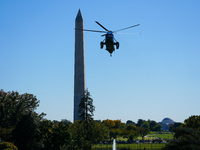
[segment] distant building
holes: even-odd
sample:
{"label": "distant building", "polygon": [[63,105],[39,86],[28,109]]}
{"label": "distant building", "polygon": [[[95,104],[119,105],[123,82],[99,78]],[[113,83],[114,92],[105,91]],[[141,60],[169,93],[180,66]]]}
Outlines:
{"label": "distant building", "polygon": [[162,126],[162,130],[169,130],[170,125],[173,125],[175,123],[172,119],[168,118],[164,118],[160,124]]}

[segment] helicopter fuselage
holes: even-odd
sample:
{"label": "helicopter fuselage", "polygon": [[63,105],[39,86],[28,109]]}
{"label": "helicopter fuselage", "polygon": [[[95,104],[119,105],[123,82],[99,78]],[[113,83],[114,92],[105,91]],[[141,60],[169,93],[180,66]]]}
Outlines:
{"label": "helicopter fuselage", "polygon": [[[114,45],[116,45],[117,50],[119,47],[119,42],[117,42],[114,38],[113,33],[109,31],[108,31],[106,35],[105,36],[104,42],[103,40],[101,43],[101,48],[103,48],[103,45],[106,45],[106,49],[110,54],[111,56],[114,50],[115,50]],[[116,42],[113,41],[115,40]]]}

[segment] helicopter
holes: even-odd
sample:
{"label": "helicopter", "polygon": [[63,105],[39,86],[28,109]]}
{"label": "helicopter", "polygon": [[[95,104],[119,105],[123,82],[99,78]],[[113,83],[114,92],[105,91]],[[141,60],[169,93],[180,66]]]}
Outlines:
{"label": "helicopter", "polygon": [[104,45],[106,45],[106,49],[104,50],[107,50],[110,54],[111,57],[114,50],[115,52],[114,44],[116,47],[116,49],[119,49],[119,43],[114,37],[113,33],[118,33],[116,32],[124,30],[134,27],[141,25],[139,24],[135,25],[125,28],[118,30],[113,31],[109,30],[99,23],[100,22],[95,21],[98,25],[102,27],[105,31],[91,30],[85,29],[81,29],[75,28],[76,30],[80,30],[94,32],[106,33],[100,36],[103,36],[101,37],[105,36],[105,39],[104,40],[100,42],[100,48],[103,49]]}

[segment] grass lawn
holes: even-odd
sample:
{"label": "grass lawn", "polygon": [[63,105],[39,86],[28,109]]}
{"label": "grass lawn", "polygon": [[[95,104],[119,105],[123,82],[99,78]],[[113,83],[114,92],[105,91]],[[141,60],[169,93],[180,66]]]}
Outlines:
{"label": "grass lawn", "polygon": [[[154,149],[158,150],[164,147],[166,145],[162,143],[162,144],[157,143],[155,144],[151,143],[137,144],[133,143],[135,144],[118,144],[116,145],[117,149],[124,149],[126,148],[132,150],[145,149],[143,148],[148,149]],[[103,150],[101,149],[107,150],[111,150],[112,148],[112,144],[95,144],[94,146],[93,144],[92,150]]]}
{"label": "grass lawn", "polygon": [[173,139],[174,138],[174,134],[154,134],[150,135],[147,135],[147,137],[159,138],[164,139]]}
{"label": "grass lawn", "polygon": [[[174,134],[167,132],[169,133],[159,134],[156,132],[150,132],[152,133],[144,137],[144,140],[152,140],[156,138],[167,139],[173,139],[174,137],[173,138]],[[127,141],[128,139],[129,138],[117,137],[116,140],[119,141],[119,140],[122,141]],[[137,137],[138,140],[142,140],[142,137],[138,136],[140,137]]]}
{"label": "grass lawn", "polygon": [[[165,146],[165,143],[143,143],[139,144],[135,143],[130,144],[126,143],[127,144],[116,144],[118,150],[119,149],[123,149],[127,148],[127,149],[132,150],[145,149],[143,148],[148,149],[152,149],[159,150]],[[173,139],[174,134],[169,133],[161,134],[157,134],[156,132],[154,133],[152,135],[152,133],[146,136],[145,139],[146,140],[152,140],[156,138],[167,139]],[[112,144],[95,144],[94,146],[93,144],[92,150],[112,150]],[[121,137],[117,137],[116,139],[118,142],[118,140],[122,141],[126,141],[129,139]],[[141,137],[137,137],[138,140],[140,140],[143,138]]]}

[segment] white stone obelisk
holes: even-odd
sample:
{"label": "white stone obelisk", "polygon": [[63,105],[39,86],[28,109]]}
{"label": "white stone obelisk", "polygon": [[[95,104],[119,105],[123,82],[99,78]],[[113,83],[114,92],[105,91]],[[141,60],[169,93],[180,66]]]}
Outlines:
{"label": "white stone obelisk", "polygon": [[78,111],[80,102],[82,97],[83,97],[85,89],[85,54],[84,37],[84,31],[82,30],[76,30],[77,29],[84,29],[84,23],[82,15],[80,9],[79,10],[77,16],[75,20],[75,55],[75,62],[74,79],[74,121],[79,120],[79,118]]}

